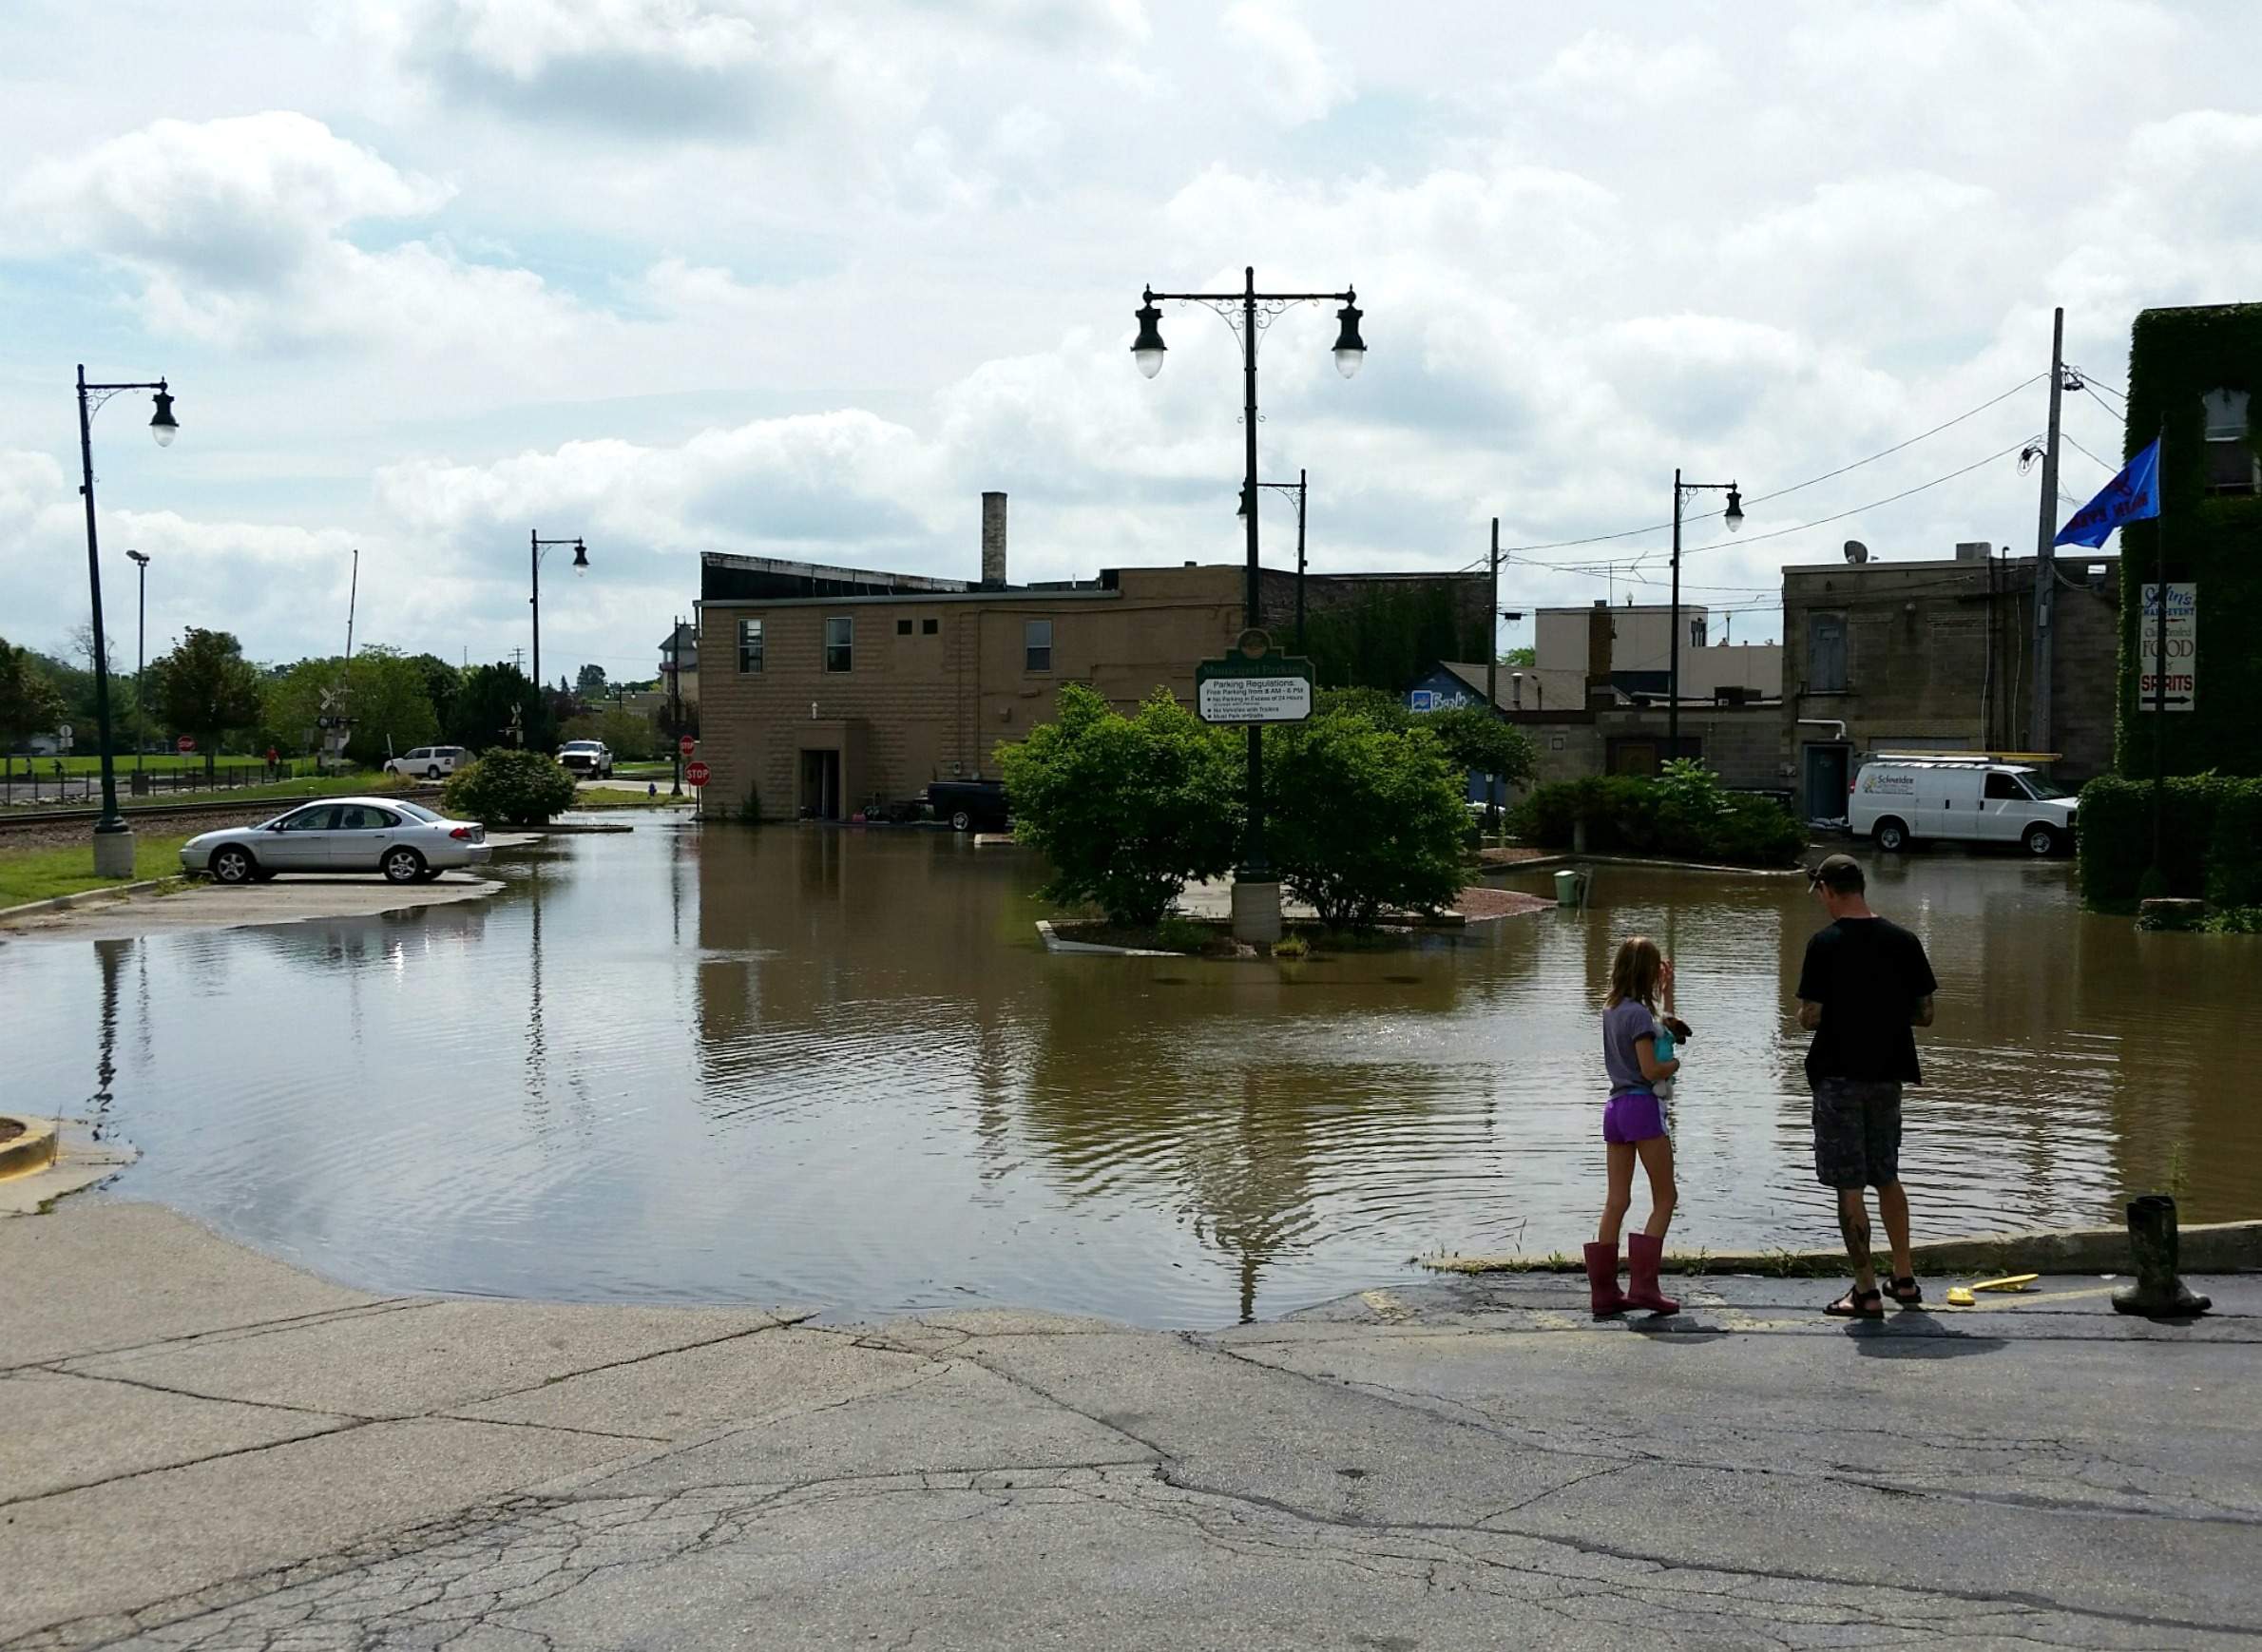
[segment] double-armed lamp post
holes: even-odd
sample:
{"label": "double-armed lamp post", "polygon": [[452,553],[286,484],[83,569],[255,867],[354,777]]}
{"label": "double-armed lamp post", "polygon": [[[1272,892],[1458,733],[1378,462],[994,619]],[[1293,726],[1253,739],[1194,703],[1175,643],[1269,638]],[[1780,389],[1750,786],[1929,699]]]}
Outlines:
{"label": "double-armed lamp post", "polygon": [[106,877],[130,877],[134,869],[134,841],[130,828],[118,808],[113,757],[106,639],[103,610],[90,432],[92,416],[113,395],[129,391],[152,391],[154,412],[148,427],[159,447],[169,447],[179,429],[166,381],[89,384],[82,363],[77,370],[77,394],[91,604],[91,629],[103,802],[92,843],[96,875]]}
{"label": "double-armed lamp post", "polygon": [[[1141,373],[1151,379],[1161,370],[1167,348],[1160,335],[1159,301],[1195,302],[1210,308],[1236,331],[1242,347],[1244,454],[1243,518],[1246,543],[1245,627],[1253,633],[1261,627],[1258,497],[1261,486],[1257,478],[1257,347],[1259,335],[1288,307],[1305,303],[1338,303],[1339,334],[1332,351],[1339,372],[1348,379],[1360,371],[1366,347],[1359,334],[1355,289],[1323,293],[1261,293],[1256,289],[1253,266],[1245,268],[1244,289],[1236,294],[1167,293],[1146,288],[1136,315],[1140,330],[1131,350]],[[1247,726],[1247,814],[1242,865],[1236,871],[1236,883],[1268,886],[1275,933],[1277,930],[1277,883],[1271,870],[1264,844],[1261,727],[1254,721]]]}
{"label": "double-armed lamp post", "polygon": [[1680,628],[1680,595],[1681,528],[1684,506],[1699,491],[1721,490],[1728,496],[1722,521],[1731,533],[1739,530],[1744,520],[1739,489],[1735,481],[1724,484],[1684,482],[1679,469],[1676,469],[1672,528],[1670,635],[1669,640],[1668,734],[1666,752],[1667,760],[1680,757],[1678,741]]}

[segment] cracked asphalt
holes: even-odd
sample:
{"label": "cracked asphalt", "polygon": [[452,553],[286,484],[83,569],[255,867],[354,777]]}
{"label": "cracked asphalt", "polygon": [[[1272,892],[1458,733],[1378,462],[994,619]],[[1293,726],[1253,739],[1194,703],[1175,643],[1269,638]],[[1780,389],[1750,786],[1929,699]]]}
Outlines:
{"label": "cracked asphalt", "polygon": [[1326,1647],[1370,1652],[1489,1647],[2222,1646],[2256,1643],[2262,1549],[2262,1277],[2205,1280],[2219,1312],[2181,1326],[2119,1319],[2096,1278],[2051,1278],[2027,1297],[1850,1329],[1820,1318],[1828,1281],[1681,1280],[1685,1312],[1669,1320],[1592,1325],[1573,1279],[1501,1276],[1377,1289],[1284,1321],[1193,1335],[988,1309],[861,1326],[816,1325],[805,1307],[648,1308],[365,1297],[240,1248],[155,1205],[80,1200],[0,1229],[0,1647],[545,1649],[646,1647]]}

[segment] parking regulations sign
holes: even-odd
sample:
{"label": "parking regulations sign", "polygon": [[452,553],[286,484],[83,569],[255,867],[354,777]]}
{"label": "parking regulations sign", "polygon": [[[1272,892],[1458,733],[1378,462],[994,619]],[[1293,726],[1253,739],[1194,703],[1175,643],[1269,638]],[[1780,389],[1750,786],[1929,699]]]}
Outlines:
{"label": "parking regulations sign", "polygon": [[1216,724],[1249,724],[1303,721],[1313,714],[1313,674],[1310,660],[1275,654],[1264,632],[1252,630],[1242,633],[1236,655],[1198,663],[1196,671],[1198,714],[1201,720]]}
{"label": "parking regulations sign", "polygon": [[[2196,583],[2169,583],[2165,639],[2167,651],[2164,707],[2167,712],[2192,712],[2195,702],[2195,649]],[[2137,709],[2141,714],[2153,711],[2159,685],[2159,586],[2147,583],[2142,588],[2142,614],[2139,624]]]}

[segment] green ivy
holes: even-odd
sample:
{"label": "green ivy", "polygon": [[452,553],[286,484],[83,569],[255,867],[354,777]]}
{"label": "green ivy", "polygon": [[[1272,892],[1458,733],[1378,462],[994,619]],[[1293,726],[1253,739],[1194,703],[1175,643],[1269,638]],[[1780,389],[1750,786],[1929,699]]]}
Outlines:
{"label": "green ivy", "polygon": [[2118,907],[2151,894],[2183,898],[2206,897],[2219,905],[2262,903],[2262,782],[2214,775],[2168,776],[2163,786],[2160,877],[2154,888],[2146,885],[2153,859],[2153,788],[2150,781],[2100,776],[2082,788],[2079,815],[2078,851],[2084,904],[2094,907]]}
{"label": "green ivy", "polygon": [[1428,668],[1441,661],[1483,660],[1491,644],[1483,619],[1470,620],[1460,611],[1454,582],[1437,581],[1375,588],[1346,604],[1308,614],[1304,653],[1313,661],[1317,682],[1322,688],[1367,687],[1399,695]]}

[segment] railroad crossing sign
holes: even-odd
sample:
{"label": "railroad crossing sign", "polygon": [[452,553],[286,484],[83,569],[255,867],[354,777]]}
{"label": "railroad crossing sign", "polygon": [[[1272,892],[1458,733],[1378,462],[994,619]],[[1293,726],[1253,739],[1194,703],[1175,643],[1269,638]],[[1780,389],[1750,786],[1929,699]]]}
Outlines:
{"label": "railroad crossing sign", "polygon": [[1197,664],[1197,711],[1201,720],[1221,725],[1302,721],[1311,718],[1313,701],[1313,672],[1310,660],[1272,653],[1269,637],[1260,630],[1243,631],[1235,655]]}
{"label": "railroad crossing sign", "polygon": [[696,788],[702,787],[708,783],[710,777],[709,766],[702,761],[695,760],[687,765],[685,772],[685,781]]}
{"label": "railroad crossing sign", "polygon": [[679,741],[679,748],[681,755],[688,759],[695,752],[697,741],[691,737],[687,735],[681,738]]}

